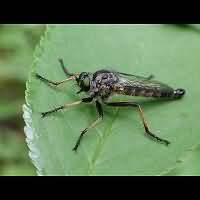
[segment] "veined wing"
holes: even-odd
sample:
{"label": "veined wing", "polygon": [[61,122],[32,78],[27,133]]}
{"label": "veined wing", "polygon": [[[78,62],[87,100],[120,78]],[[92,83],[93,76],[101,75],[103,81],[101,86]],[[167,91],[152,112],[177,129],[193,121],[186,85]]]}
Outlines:
{"label": "veined wing", "polygon": [[[135,75],[126,73],[118,72],[116,72],[119,76],[125,78],[129,80],[150,80],[150,77],[147,77]],[[153,76],[154,75],[151,75],[151,80]]]}
{"label": "veined wing", "polygon": [[114,89],[116,93],[124,94],[128,95],[141,96],[156,96],[154,97],[166,96],[171,95],[173,92],[173,88],[172,88],[166,84],[160,82],[155,80],[149,80],[148,77],[137,76],[135,75],[118,72],[115,72],[119,79],[117,83],[115,85]]}
{"label": "veined wing", "polygon": [[140,76],[136,75],[130,74],[119,72],[115,72],[118,76],[121,81],[119,82],[123,82],[129,85],[131,85],[135,86],[135,85],[146,86],[160,88],[162,87],[167,88],[172,88],[168,86],[168,85],[156,80],[152,80],[152,78],[150,81],[149,77]]}

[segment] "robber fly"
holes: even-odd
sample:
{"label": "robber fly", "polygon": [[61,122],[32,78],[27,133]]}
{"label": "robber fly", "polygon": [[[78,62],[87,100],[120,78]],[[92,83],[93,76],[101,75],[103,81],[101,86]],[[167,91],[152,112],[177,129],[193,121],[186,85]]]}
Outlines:
{"label": "robber fly", "polygon": [[97,71],[94,73],[87,72],[77,73],[69,73],[65,67],[62,59],[58,59],[64,72],[68,78],[61,81],[52,81],[47,79],[36,73],[36,78],[49,84],[56,85],[56,86],[70,80],[75,80],[80,88],[80,90],[76,93],[85,92],[88,96],[85,98],[83,98],[79,101],[64,104],[52,110],[45,112],[41,113],[42,117],[45,117],[50,114],[69,107],[78,105],[82,103],[89,103],[93,102],[95,103],[98,116],[96,120],[92,122],[89,126],[82,131],[73,149],[75,151],[76,151],[83,137],[88,131],[90,129],[96,126],[103,118],[103,113],[102,104],[109,106],[118,107],[134,107],[138,109],[141,119],[143,123],[146,134],[157,141],[167,145],[171,143],[170,142],[157,136],[150,131],[148,124],[144,116],[144,112],[139,104],[135,102],[127,102],[123,101],[117,102],[110,102],[109,99],[113,94],[127,95],[132,96],[139,96],[148,97],[163,98],[178,99],[182,97],[185,93],[185,89],[175,89],[163,83],[153,80],[153,76],[145,77],[138,76],[109,70],[104,69]]}

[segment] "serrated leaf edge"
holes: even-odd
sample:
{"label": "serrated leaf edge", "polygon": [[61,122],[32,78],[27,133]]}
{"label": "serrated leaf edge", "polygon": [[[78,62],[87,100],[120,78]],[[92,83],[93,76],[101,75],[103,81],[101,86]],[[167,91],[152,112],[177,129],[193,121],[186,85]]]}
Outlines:
{"label": "serrated leaf edge", "polygon": [[41,36],[39,44],[36,46],[33,57],[33,61],[31,66],[31,70],[29,74],[27,82],[26,81],[25,100],[26,104],[23,105],[23,117],[25,124],[24,131],[26,138],[26,142],[29,149],[29,156],[33,164],[36,168],[36,173],[39,175],[44,175],[44,168],[42,162],[40,158],[40,153],[39,149],[36,144],[34,140],[36,139],[37,135],[32,125],[32,114],[31,103],[29,100],[30,95],[31,95],[29,91],[30,91],[30,87],[29,87],[32,81],[32,75],[34,71],[37,61],[44,51],[45,44],[44,46],[43,43],[48,40],[48,35],[49,31],[54,27],[50,27],[47,25],[43,35]]}

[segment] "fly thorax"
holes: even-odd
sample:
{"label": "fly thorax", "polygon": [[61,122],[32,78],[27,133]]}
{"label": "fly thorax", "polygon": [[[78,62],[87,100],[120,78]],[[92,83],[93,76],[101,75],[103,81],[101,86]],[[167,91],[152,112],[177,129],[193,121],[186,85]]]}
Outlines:
{"label": "fly thorax", "polygon": [[101,73],[103,74],[99,75],[98,79],[100,84],[102,85],[111,86],[115,83],[117,82],[118,78],[114,73]]}
{"label": "fly thorax", "polygon": [[97,96],[98,96],[102,98],[106,98],[111,94],[112,90],[112,86],[118,79],[118,77],[113,73],[108,71],[102,70],[98,71],[93,75],[93,80],[91,90],[91,92],[94,92],[96,97]]}

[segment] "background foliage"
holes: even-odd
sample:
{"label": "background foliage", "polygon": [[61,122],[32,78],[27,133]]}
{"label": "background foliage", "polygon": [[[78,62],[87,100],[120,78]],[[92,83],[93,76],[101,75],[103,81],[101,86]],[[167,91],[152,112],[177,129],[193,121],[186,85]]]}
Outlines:
{"label": "background foliage", "polygon": [[145,138],[142,127],[136,112],[130,113],[130,110],[106,109],[104,122],[95,129],[90,131],[83,141],[76,156],[71,150],[81,130],[87,126],[96,116],[93,107],[88,105],[55,114],[41,121],[39,113],[66,102],[72,102],[78,99],[74,92],[75,88],[70,83],[60,88],[51,88],[37,80],[31,74],[27,86],[26,98],[28,106],[24,106],[24,117],[27,125],[26,130],[27,140],[30,150],[30,155],[37,169],[39,174],[62,174],[66,175],[81,174],[108,174],[159,175],[163,174],[168,175],[192,174],[197,173],[199,160],[196,159],[199,152],[198,148],[200,136],[198,132],[199,128],[198,120],[198,88],[193,86],[198,84],[198,73],[200,60],[198,53],[200,49],[199,30],[199,25],[184,25],[120,26],[70,26],[58,26],[49,28],[36,51],[33,70],[53,80],[63,79],[64,75],[58,63],[57,58],[62,57],[72,71],[94,71],[104,66],[120,71],[147,76],[153,73],[160,80],[176,87],[182,87],[186,89],[187,93],[183,100],[177,101],[156,102],[139,99],[151,124],[151,129],[156,131],[161,136],[169,139],[173,144],[168,148]]}
{"label": "background foliage", "polygon": [[22,117],[22,105],[25,101],[24,98],[25,84],[30,68],[33,58],[33,52],[37,43],[39,42],[41,36],[45,30],[45,26],[41,25],[1,25],[0,28],[0,175],[36,175],[35,170],[28,156],[28,150],[27,146],[25,142],[25,137],[23,129],[24,123]]}

